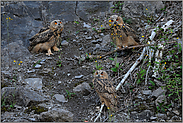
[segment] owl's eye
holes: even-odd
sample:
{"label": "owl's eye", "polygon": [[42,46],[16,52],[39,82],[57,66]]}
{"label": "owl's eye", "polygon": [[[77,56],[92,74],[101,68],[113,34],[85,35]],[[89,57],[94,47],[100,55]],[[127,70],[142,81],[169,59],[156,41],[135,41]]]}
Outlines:
{"label": "owl's eye", "polygon": [[96,75],[98,75],[98,72],[96,72]]}
{"label": "owl's eye", "polygon": [[118,21],[118,19],[115,20]]}
{"label": "owl's eye", "polygon": [[101,72],[101,75],[103,75],[103,72]]}
{"label": "owl's eye", "polygon": [[110,21],[113,22],[113,20]]}
{"label": "owl's eye", "polygon": [[60,20],[60,25],[62,23]]}
{"label": "owl's eye", "polygon": [[57,24],[56,20],[55,22],[55,26]]}

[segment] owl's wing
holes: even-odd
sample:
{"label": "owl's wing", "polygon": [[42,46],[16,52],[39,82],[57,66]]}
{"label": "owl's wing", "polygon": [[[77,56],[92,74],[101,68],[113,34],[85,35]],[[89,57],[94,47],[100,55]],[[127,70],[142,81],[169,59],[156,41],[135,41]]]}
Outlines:
{"label": "owl's wing", "polygon": [[127,38],[128,36],[132,36],[135,40],[135,41],[140,42],[138,36],[137,38],[136,32],[130,27],[131,26],[127,24],[123,24],[120,28],[120,30],[124,30],[122,31],[126,34]]}
{"label": "owl's wing", "polygon": [[40,33],[38,33],[29,39],[30,43],[30,46],[34,46],[39,43],[43,43],[49,40],[50,37],[54,34],[52,30],[48,29],[45,30],[43,29],[38,32]]}
{"label": "owl's wing", "polygon": [[115,93],[116,91],[116,90],[112,84],[108,79],[99,79],[95,78],[93,81],[94,88],[99,92],[102,93]]}

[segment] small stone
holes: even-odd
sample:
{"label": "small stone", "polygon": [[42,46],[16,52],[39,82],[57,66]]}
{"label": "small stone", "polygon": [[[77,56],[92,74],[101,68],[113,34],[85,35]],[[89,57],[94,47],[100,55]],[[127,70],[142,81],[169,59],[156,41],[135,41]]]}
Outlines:
{"label": "small stone", "polygon": [[154,91],[153,90],[152,96],[158,97],[159,96],[162,94],[165,94],[166,90],[161,88],[160,86],[159,88]]}
{"label": "small stone", "polygon": [[61,84],[63,82],[59,81],[58,80],[58,84]]}
{"label": "small stone", "polygon": [[28,70],[27,73],[31,73],[35,72],[35,69],[31,70]]}
{"label": "small stone", "polygon": [[61,43],[62,46],[68,46],[69,43],[65,40],[64,39]]}
{"label": "small stone", "polygon": [[92,39],[92,37],[90,36],[85,38],[88,40]]}
{"label": "small stone", "polygon": [[39,90],[42,89],[42,79],[40,78],[27,78],[29,79],[25,79],[25,82],[30,86],[35,89]]}
{"label": "small stone", "polygon": [[101,32],[100,36],[104,36],[103,32],[102,34]]}
{"label": "small stone", "polygon": [[178,112],[180,111],[175,110],[171,111],[177,115],[181,114]]}
{"label": "small stone", "polygon": [[102,41],[102,39],[98,39],[96,40],[95,40],[90,41],[94,44],[101,43]]}
{"label": "small stone", "polygon": [[150,90],[143,90],[142,92],[144,95],[148,95],[152,94],[152,91]]}
{"label": "small stone", "polygon": [[92,27],[84,22],[83,25],[84,23],[83,27],[90,28]]}
{"label": "small stone", "polygon": [[156,120],[157,118],[158,117],[151,116],[150,119],[152,120]]}
{"label": "small stone", "polygon": [[68,73],[67,76],[70,76],[72,74]]}
{"label": "small stone", "polygon": [[85,75],[78,75],[80,76],[75,76],[75,79],[80,79]]}
{"label": "small stone", "polygon": [[39,69],[37,68],[41,68],[41,65],[37,64],[36,63],[35,68]]}
{"label": "small stone", "polygon": [[83,83],[75,87],[74,86],[73,92],[76,93],[80,93],[84,96],[86,96],[90,94],[91,90],[91,88],[89,84],[85,82],[83,82]]}
{"label": "small stone", "polygon": [[162,103],[167,104],[167,100],[165,95],[160,95],[155,101],[156,106],[159,106],[159,103]]}
{"label": "small stone", "polygon": [[87,33],[88,32],[83,33],[86,35]]}
{"label": "small stone", "polygon": [[164,119],[168,119],[167,118],[166,114],[163,114],[160,113],[156,114],[156,117]]}
{"label": "small stone", "polygon": [[65,100],[65,99],[64,95],[56,94],[53,96],[55,97],[57,101],[62,102],[68,102],[68,100]]}

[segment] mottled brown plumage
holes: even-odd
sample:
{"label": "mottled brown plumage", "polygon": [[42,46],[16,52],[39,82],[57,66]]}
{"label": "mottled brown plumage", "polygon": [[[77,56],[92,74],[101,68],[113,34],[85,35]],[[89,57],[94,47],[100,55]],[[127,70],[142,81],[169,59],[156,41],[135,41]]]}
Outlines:
{"label": "mottled brown plumage", "polygon": [[115,87],[114,87],[112,82],[108,79],[108,74],[103,70],[97,70],[94,74],[93,84],[95,89],[98,94],[100,98],[101,103],[103,103],[113,111],[117,111],[117,96]]}
{"label": "mottled brown plumage", "polygon": [[29,39],[30,43],[29,50],[30,51],[34,53],[38,53],[43,51],[46,50],[49,52],[47,53],[45,54],[49,56],[52,54],[53,55],[52,51],[51,53],[51,49],[52,47],[54,51],[59,51],[59,47],[58,49],[57,46],[60,42],[61,40],[61,34],[63,30],[64,26],[60,20],[55,20],[51,22],[49,27],[45,28],[43,28],[35,35]]}
{"label": "mottled brown plumage", "polygon": [[123,20],[120,16],[116,15],[111,15],[113,16],[110,16],[109,20],[109,24],[111,28],[111,37],[117,47],[118,48],[127,47],[131,45],[137,45],[139,44],[135,41],[139,41],[139,40],[136,36],[135,31],[126,24],[124,24]]}

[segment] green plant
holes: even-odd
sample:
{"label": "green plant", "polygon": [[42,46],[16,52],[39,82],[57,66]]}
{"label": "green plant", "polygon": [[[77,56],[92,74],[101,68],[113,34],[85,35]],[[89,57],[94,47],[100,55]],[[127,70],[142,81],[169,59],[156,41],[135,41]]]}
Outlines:
{"label": "green plant", "polygon": [[114,6],[110,8],[113,9],[113,13],[117,13],[122,12],[122,7],[124,3],[122,2],[124,1],[116,1],[115,3],[114,1]]}
{"label": "green plant", "polygon": [[71,96],[74,96],[75,94],[76,93],[72,93],[65,89],[65,90],[67,94],[66,100],[67,99],[69,98],[70,100]]}
{"label": "green plant", "polygon": [[155,112],[161,112],[165,113],[168,108],[169,110],[169,107],[173,104],[165,104],[164,100],[162,103],[158,103],[160,102],[157,103],[160,105],[156,106],[157,111]]}
{"label": "green plant", "polygon": [[141,67],[139,73],[137,73],[138,79],[137,80],[137,84],[139,84],[146,78],[144,78],[146,71],[144,68],[143,71]]}
{"label": "green plant", "polygon": [[[109,58],[110,60],[115,61],[115,67],[110,69],[114,72],[118,72],[118,71],[120,67],[119,63],[117,62],[117,58],[116,56],[114,60],[114,58]],[[120,70],[122,70],[121,68]]]}
{"label": "green plant", "polygon": [[57,61],[57,66],[60,67],[62,66],[61,61]]}
{"label": "green plant", "polygon": [[100,70],[104,68],[100,65],[99,64],[96,60],[95,62],[97,63],[95,65],[97,70]]}
{"label": "green plant", "polygon": [[36,67],[35,66],[40,63],[41,60],[39,60],[32,66]]}
{"label": "green plant", "polygon": [[74,23],[79,24],[79,22],[78,21],[74,21]]}

